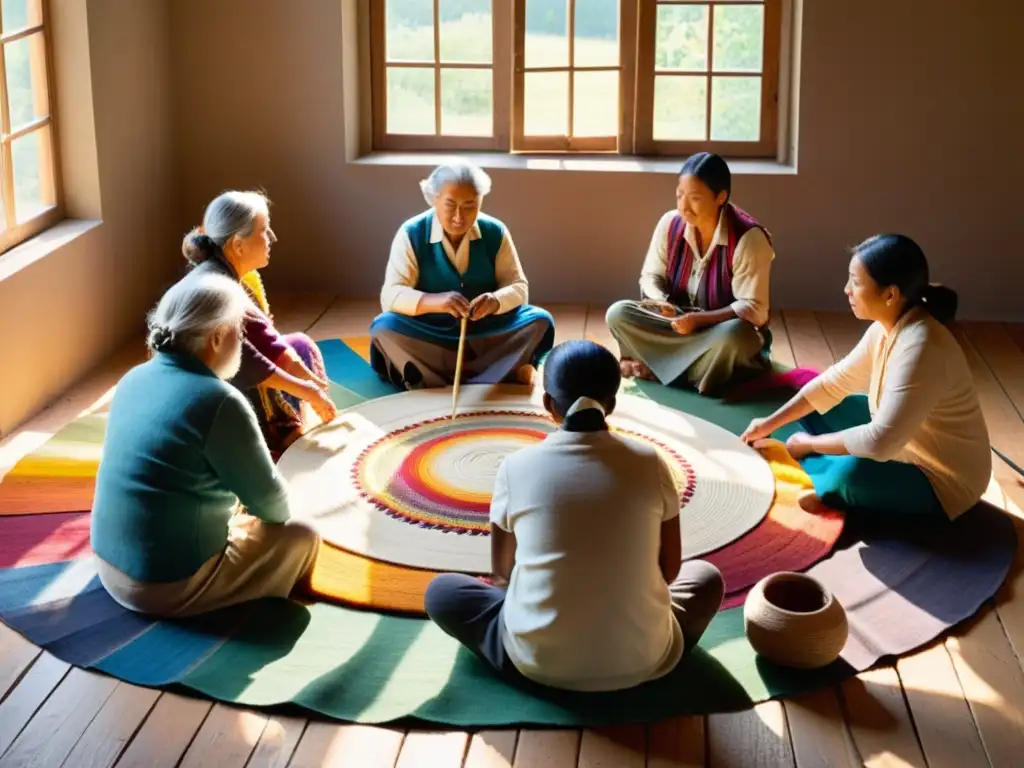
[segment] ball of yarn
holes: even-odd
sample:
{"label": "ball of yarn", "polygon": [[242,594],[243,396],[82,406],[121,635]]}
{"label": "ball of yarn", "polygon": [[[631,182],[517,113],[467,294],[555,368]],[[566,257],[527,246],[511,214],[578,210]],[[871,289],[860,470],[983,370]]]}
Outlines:
{"label": "ball of yarn", "polygon": [[750,644],[759,655],[779,665],[807,669],[814,669],[826,666],[838,658],[847,641],[849,629],[845,611],[837,599],[817,580],[805,574],[782,572],[768,576],[756,584],[748,596],[744,608],[745,631]]}

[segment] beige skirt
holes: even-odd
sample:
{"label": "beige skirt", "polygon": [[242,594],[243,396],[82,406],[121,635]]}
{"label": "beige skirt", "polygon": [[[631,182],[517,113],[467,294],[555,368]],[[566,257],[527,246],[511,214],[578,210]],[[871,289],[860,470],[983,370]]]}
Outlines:
{"label": "beige skirt", "polygon": [[320,536],[306,524],[292,521],[285,524],[270,524],[244,513],[233,515],[229,523],[228,539],[225,549],[205,562],[197,572],[187,579],[165,583],[135,581],[97,556],[98,575],[103,586],[118,603],[130,610],[149,615],[165,617],[184,617],[263,597],[288,597],[299,582],[311,573],[319,548]]}

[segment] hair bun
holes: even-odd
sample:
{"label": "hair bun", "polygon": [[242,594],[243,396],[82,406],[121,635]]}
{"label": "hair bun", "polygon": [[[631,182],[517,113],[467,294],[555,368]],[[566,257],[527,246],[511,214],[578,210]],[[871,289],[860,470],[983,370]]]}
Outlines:
{"label": "hair bun", "polygon": [[201,264],[218,253],[219,247],[215,241],[208,235],[202,232],[197,228],[188,233],[183,241],[182,248],[183,254],[188,261],[195,265]]}
{"label": "hair bun", "polygon": [[155,326],[150,329],[148,341],[149,347],[155,351],[162,352],[170,350],[174,346],[175,336],[174,331],[165,326]]}
{"label": "hair bun", "polygon": [[944,325],[952,322],[955,318],[958,307],[958,294],[952,289],[938,283],[929,283],[924,289],[921,300],[921,304],[933,317]]}

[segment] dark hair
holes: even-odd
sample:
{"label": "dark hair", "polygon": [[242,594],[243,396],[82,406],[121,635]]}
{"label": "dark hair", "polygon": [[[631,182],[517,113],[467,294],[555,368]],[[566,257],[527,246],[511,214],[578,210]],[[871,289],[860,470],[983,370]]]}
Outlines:
{"label": "dark hair", "polygon": [[894,285],[906,299],[904,312],[919,306],[925,308],[939,323],[948,324],[954,320],[958,306],[958,297],[955,291],[947,287],[929,282],[929,270],[926,257],[920,246],[909,237],[899,234],[881,234],[869,238],[853,249],[853,255],[857,257],[874,281],[883,289]]}
{"label": "dark hair", "polygon": [[721,156],[708,152],[701,152],[689,157],[682,166],[678,176],[690,175],[694,176],[706,185],[716,197],[724,190],[727,194],[726,202],[731,195],[731,172],[727,163]]}
{"label": "dark hair", "polygon": [[[554,402],[555,409],[559,415],[564,415],[580,397],[588,397],[602,404],[609,413],[614,408],[615,400],[621,381],[621,375],[618,362],[613,354],[606,348],[588,340],[572,340],[558,345],[552,351],[544,364],[544,389]],[[568,431],[580,432],[607,429],[607,422],[598,410],[586,409],[575,413],[565,421],[564,428]]]}
{"label": "dark hair", "polygon": [[183,254],[191,265],[196,266],[212,258],[223,258],[221,248],[213,239],[196,228],[187,234],[183,240],[182,247]]}

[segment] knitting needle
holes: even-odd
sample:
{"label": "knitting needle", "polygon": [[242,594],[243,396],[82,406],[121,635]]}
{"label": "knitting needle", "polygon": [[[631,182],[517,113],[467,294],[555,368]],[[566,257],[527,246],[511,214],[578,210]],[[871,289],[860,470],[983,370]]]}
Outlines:
{"label": "knitting needle", "polygon": [[464,316],[461,320],[460,331],[460,335],[457,356],[452,405],[452,419],[454,420],[456,416],[457,406],[463,362],[468,317]]}

